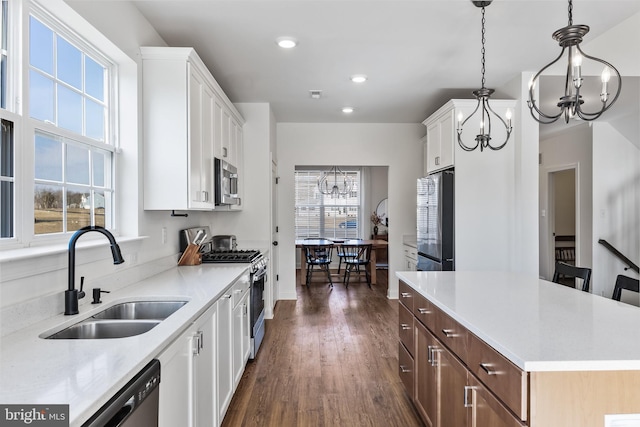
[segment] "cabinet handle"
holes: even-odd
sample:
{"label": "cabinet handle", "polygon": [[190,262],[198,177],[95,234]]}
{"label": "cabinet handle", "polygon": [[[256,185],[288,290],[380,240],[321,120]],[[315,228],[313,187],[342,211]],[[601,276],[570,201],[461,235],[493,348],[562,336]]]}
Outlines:
{"label": "cabinet handle", "polygon": [[451,338],[455,337],[455,334],[453,330],[449,329],[442,329],[442,332],[446,338]]}
{"label": "cabinet handle", "polygon": [[412,371],[403,365],[400,365],[400,369],[402,373],[409,373]]}
{"label": "cabinet handle", "polygon": [[206,191],[202,191],[202,197],[204,202],[208,202],[209,201],[208,198],[208,192]]}
{"label": "cabinet handle", "polygon": [[473,406],[473,405],[470,398],[470,394],[469,392],[474,389],[473,388],[472,386],[464,386],[464,406],[465,408],[469,408]]}
{"label": "cabinet handle", "polygon": [[200,342],[200,336],[196,333],[193,338],[192,354],[195,356],[197,356],[200,352],[201,347]]}
{"label": "cabinet handle", "polygon": [[418,308],[418,312],[423,315],[431,313],[427,308]]}
{"label": "cabinet handle", "polygon": [[223,157],[225,157],[226,159],[227,155],[227,148],[225,147],[222,148]]}
{"label": "cabinet handle", "polygon": [[402,292],[401,295],[404,298],[410,298],[411,296],[411,294],[406,292]]}
{"label": "cabinet handle", "polygon": [[486,363],[480,363],[479,365],[487,374],[488,375],[497,375],[498,373],[498,372],[491,369],[491,365]]}
{"label": "cabinet handle", "polygon": [[402,330],[408,330],[412,328],[408,325],[409,324],[404,323],[403,323],[399,326],[401,326]]}
{"label": "cabinet handle", "polygon": [[229,299],[231,298],[231,295],[230,294],[226,294],[222,296],[222,298]]}
{"label": "cabinet handle", "polygon": [[435,346],[430,346],[432,345],[428,346],[428,355],[427,360],[429,364],[433,367],[437,367],[437,360],[435,356],[436,350],[437,352],[437,347]]}
{"label": "cabinet handle", "polygon": [[440,156],[436,156],[435,159],[435,165],[440,165]]}

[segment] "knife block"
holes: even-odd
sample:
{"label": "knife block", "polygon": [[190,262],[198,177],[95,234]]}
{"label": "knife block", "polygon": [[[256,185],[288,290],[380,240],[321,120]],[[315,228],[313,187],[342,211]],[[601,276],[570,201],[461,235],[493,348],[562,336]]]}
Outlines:
{"label": "knife block", "polygon": [[178,262],[178,266],[200,265],[202,261],[202,256],[199,250],[199,246],[195,244],[191,243],[187,247],[180,258]]}

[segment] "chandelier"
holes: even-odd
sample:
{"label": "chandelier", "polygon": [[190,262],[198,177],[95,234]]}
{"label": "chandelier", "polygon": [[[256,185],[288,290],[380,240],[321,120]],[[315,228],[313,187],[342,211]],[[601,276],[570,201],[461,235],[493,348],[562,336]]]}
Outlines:
{"label": "chandelier", "polygon": [[[346,173],[340,170],[337,166],[333,166],[328,172],[324,172],[317,182],[318,189],[321,193],[335,198],[341,196],[345,196],[352,192],[352,180]],[[339,187],[340,180],[342,185]]]}
{"label": "chandelier", "polygon": [[[580,47],[583,38],[589,31],[589,25],[573,25],[572,10],[572,0],[568,0],[568,25],[555,31],[552,36],[562,48],[559,56],[553,61],[544,67],[534,76],[529,85],[529,99],[527,103],[533,118],[541,124],[550,124],[562,117],[567,124],[571,118],[577,117],[586,121],[591,121],[598,118],[615,103],[621,91],[622,81],[620,74],[616,68],[606,61],[585,54]],[[533,93],[540,75],[548,68],[560,60],[566,49],[567,53],[567,64],[564,93],[557,104],[559,111],[549,114],[542,112],[536,103]],[[604,68],[601,75],[601,89],[599,107],[597,101],[593,100],[589,105],[591,111],[584,111],[585,100],[581,94],[583,80],[582,73],[582,66],[583,58],[602,64]],[[610,101],[608,90],[612,72],[615,73],[617,82],[615,96]]]}
{"label": "chandelier", "polygon": [[[486,147],[492,150],[499,150],[505,146],[510,136],[512,130],[511,121],[511,111],[507,109],[506,116],[506,121],[496,113],[491,107],[489,103],[490,96],[494,93],[493,89],[485,88],[485,7],[491,4],[492,0],[482,1],[472,1],[473,5],[482,9],[482,26],[481,39],[482,47],[481,52],[482,56],[481,67],[482,78],[481,83],[481,88],[472,92],[478,101],[476,107],[469,117],[463,120],[463,115],[461,111],[457,118],[457,126],[458,142],[461,148],[466,151],[473,151],[479,147],[482,152]],[[475,141],[475,145],[469,146],[464,143],[461,137],[464,125],[479,112],[480,123],[479,132],[476,136]],[[505,126],[506,132],[506,138],[498,145],[492,145],[491,140],[492,116],[497,118]]]}

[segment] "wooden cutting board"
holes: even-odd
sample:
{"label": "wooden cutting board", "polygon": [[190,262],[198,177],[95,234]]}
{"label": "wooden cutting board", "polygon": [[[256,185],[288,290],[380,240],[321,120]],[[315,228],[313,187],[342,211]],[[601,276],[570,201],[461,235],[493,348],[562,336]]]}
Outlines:
{"label": "wooden cutting board", "polygon": [[198,265],[202,262],[201,258],[201,254],[199,251],[199,245],[191,243],[187,247],[180,258],[178,262],[178,266],[194,265]]}

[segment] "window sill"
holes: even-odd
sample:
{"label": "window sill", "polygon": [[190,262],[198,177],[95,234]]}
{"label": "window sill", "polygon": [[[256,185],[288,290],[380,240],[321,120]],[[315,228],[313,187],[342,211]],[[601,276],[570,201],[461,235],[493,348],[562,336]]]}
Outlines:
{"label": "window sill", "polygon": [[[68,244],[64,244],[57,244],[24,248],[5,250],[0,251],[0,263],[30,259],[55,255],[68,252]],[[79,240],[76,245],[76,249],[91,248],[109,245],[108,239],[95,239]],[[139,242],[149,237],[147,236],[120,236],[116,238],[117,242],[120,246],[127,246],[127,244]]]}

